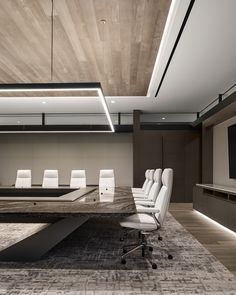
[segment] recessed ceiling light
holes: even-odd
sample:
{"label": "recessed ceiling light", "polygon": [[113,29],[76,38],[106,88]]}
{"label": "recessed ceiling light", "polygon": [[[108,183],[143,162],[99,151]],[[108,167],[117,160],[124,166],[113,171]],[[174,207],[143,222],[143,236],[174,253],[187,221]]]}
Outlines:
{"label": "recessed ceiling light", "polygon": [[42,104],[46,104],[46,101],[43,101]]}
{"label": "recessed ceiling light", "polygon": [[163,117],[162,116],[162,120],[165,120],[167,118]]}
{"label": "recessed ceiling light", "polygon": [[111,100],[111,103],[114,104],[116,102],[113,100]]}
{"label": "recessed ceiling light", "polygon": [[99,20],[104,24],[106,24],[106,20],[104,19]]}
{"label": "recessed ceiling light", "polygon": [[16,122],[19,124],[22,122],[18,121]]}

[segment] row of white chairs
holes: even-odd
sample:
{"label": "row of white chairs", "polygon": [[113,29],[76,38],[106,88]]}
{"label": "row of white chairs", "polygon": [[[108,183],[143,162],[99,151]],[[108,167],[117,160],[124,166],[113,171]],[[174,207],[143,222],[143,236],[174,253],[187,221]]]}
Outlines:
{"label": "row of white chairs", "polygon": [[[59,185],[59,175],[58,170],[51,170],[47,169],[45,170],[44,170],[42,186],[44,188],[57,188]],[[32,174],[30,169],[26,169],[28,170],[17,170],[17,175],[15,185],[16,188],[30,188],[32,184]],[[70,184],[70,188],[85,188],[86,186],[86,174],[85,170],[72,170],[71,173]],[[112,169],[102,169],[101,171],[100,169],[99,180],[99,187],[115,187],[115,181],[114,170]]]}
{"label": "row of white chairs", "polygon": [[[134,188],[132,189],[134,200],[136,207],[137,213],[123,219],[120,224],[124,229],[138,230],[142,239],[135,245],[130,249],[129,245],[123,247],[124,256],[122,254],[121,261],[122,263],[126,263],[126,256],[135,251],[142,248],[142,255],[143,257],[147,249],[149,253],[149,257],[153,250],[153,246],[149,244],[145,238],[146,234],[151,234],[155,231],[159,230],[163,225],[166,214],[168,210],[169,205],[172,192],[173,182],[173,169],[167,167],[162,173],[162,169],[150,169],[145,172],[145,181],[142,188]],[[156,263],[151,260],[148,260],[151,262],[153,269],[157,268]],[[172,255],[168,253],[168,259],[173,259]],[[162,239],[159,234],[159,240],[163,240]]]}

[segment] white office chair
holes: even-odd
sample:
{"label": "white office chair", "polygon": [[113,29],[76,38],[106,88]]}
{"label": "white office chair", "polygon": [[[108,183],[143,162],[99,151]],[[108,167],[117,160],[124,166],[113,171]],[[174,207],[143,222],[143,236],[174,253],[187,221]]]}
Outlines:
{"label": "white office chair", "polygon": [[85,170],[73,170],[71,171],[70,188],[85,188],[86,186],[86,177]]}
{"label": "white office chair", "polygon": [[112,169],[107,169],[103,170],[100,170],[99,181],[99,187],[102,188],[113,188],[115,187],[115,183],[114,170]]}
{"label": "white office chair", "polygon": [[143,198],[144,195],[148,196],[148,195],[153,184],[154,179],[154,175],[155,171],[154,169],[150,169],[148,175],[148,182],[145,188],[144,193],[133,193],[134,198],[135,197],[139,197]]}
{"label": "white office chair", "polygon": [[131,188],[133,194],[134,193],[144,193],[146,187],[148,182],[149,181],[148,176],[150,169],[147,169],[145,172],[145,180],[143,184],[142,188]]}
{"label": "white office chair", "polygon": [[161,186],[162,169],[156,169],[154,175],[154,182],[148,195],[149,196],[143,195],[136,197],[134,197],[134,200],[136,205],[153,206],[155,205],[155,202],[160,190]]}
{"label": "white office chair", "polygon": [[43,182],[42,187],[45,188],[57,188],[58,186],[58,170],[44,170]]}
{"label": "white office chair", "polygon": [[31,170],[17,170],[17,175],[15,185],[16,188],[30,188],[31,186]]}
{"label": "white office chair", "polygon": [[[121,256],[121,260],[122,264],[126,263],[125,257],[136,250],[141,249],[143,258],[145,255],[145,250],[149,249],[148,253],[151,257],[151,253],[153,250],[153,246],[148,244],[144,235],[151,234],[155,231],[160,229],[163,225],[164,220],[169,206],[173,183],[173,169],[168,168],[163,171],[162,178],[162,187],[159,193],[154,207],[148,207],[137,209],[138,213],[130,216],[122,220],[119,224],[124,228],[135,229],[139,231],[141,238],[140,242],[128,251],[126,250],[131,247],[128,245],[123,248],[123,253],[126,253]],[[157,266],[150,258],[149,263],[150,261],[153,269],[157,268]],[[168,252],[168,259],[174,258]]]}

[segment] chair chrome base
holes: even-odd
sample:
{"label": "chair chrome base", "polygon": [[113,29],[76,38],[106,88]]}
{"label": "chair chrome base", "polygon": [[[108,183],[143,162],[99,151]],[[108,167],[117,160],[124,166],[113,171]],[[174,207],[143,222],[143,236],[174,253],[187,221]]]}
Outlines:
{"label": "chair chrome base", "polygon": [[[153,269],[157,269],[157,265],[153,260],[152,254],[153,248],[161,250],[164,250],[167,254],[168,259],[173,259],[173,257],[171,254],[170,255],[166,249],[158,246],[154,246],[150,244],[148,244],[145,237],[146,235],[152,233],[150,232],[139,231],[140,240],[139,243],[126,245],[123,248],[123,253],[124,253],[121,257],[121,262],[122,264],[126,264],[126,256],[137,250],[141,249],[142,257],[145,257],[145,253],[148,254],[147,257],[147,259],[150,263]],[[159,234],[158,236],[158,240],[162,240],[162,239]],[[128,249],[131,247],[131,248],[129,251]]]}

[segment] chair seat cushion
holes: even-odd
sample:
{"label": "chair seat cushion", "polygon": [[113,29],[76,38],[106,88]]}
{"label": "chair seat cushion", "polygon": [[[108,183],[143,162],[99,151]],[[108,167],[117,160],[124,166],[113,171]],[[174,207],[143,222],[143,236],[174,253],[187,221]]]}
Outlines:
{"label": "chair seat cushion", "polygon": [[123,219],[120,223],[121,226],[124,227],[136,229],[141,230],[151,231],[157,229],[157,225],[154,219],[151,215],[147,214],[143,214],[142,213],[138,214],[134,214],[130,216]]}

